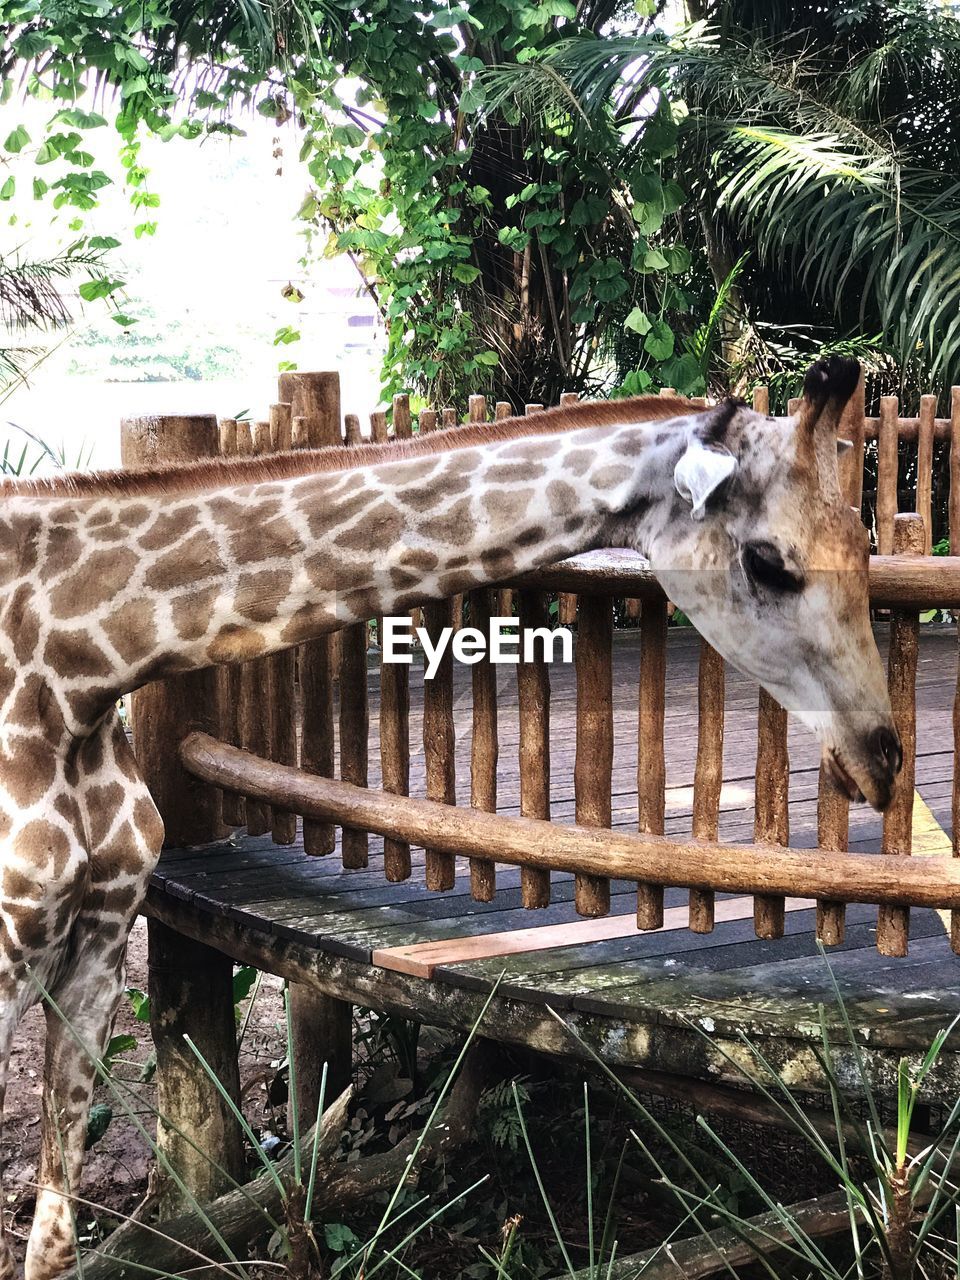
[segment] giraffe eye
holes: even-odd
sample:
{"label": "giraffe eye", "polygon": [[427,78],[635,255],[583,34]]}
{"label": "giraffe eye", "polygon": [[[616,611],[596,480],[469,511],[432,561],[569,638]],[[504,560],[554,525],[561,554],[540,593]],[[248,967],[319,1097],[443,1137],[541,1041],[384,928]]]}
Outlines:
{"label": "giraffe eye", "polygon": [[781,594],[796,594],[803,590],[804,580],[801,574],[786,566],[778,548],[771,543],[758,542],[745,545],[742,551],[741,560],[747,578],[754,585]]}

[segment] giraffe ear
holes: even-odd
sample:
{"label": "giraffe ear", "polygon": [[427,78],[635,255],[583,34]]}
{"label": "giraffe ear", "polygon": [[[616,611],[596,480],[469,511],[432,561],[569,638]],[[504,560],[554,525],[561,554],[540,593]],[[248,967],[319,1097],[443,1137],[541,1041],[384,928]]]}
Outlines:
{"label": "giraffe ear", "polygon": [[728,481],[737,468],[737,459],[727,450],[720,447],[708,447],[694,438],[676,464],[674,475],[675,486],[680,496],[692,504],[691,517],[696,520],[702,520],[706,513],[706,504],[714,493]]}

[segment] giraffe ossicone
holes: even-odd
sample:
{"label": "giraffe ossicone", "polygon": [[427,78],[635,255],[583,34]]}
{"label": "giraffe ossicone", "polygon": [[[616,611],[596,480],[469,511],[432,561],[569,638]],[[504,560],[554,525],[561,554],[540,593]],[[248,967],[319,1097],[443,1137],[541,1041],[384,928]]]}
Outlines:
{"label": "giraffe ossicone", "polygon": [[[425,598],[450,596],[595,547],[628,546],[646,554],[670,595],[725,657],[755,677],[819,733],[838,780],[880,808],[888,802],[900,754],[881,665],[869,626],[866,532],[840,498],[836,475],[836,426],[858,372],[851,361],[816,366],[799,419],[769,419],[735,402],[697,413],[683,402],[652,398],[584,405],[522,419],[454,429],[402,444],[198,463],[194,466],[0,485],[0,1057],[0,1105],[16,1024],[42,984],[58,1005],[48,1016],[39,1194],[26,1262],[27,1280],[48,1280],[75,1257],[70,1200],[79,1184],[94,1067],[83,1048],[102,1053],[120,994],[125,940],[160,851],[163,829],[114,709],[120,694],[171,673],[260,656],[369,617],[403,613]],[[0,1280],[14,1275],[9,1243],[0,1241]]]}

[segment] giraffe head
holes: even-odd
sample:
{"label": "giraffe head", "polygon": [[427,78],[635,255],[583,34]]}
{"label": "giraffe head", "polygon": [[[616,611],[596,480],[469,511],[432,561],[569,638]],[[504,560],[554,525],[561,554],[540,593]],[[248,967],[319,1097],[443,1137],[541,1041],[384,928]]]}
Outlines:
{"label": "giraffe head", "polygon": [[680,510],[648,547],[651,561],[669,595],[724,657],[760,682],[784,707],[811,727],[820,738],[828,771],[851,799],[864,798],[880,810],[887,806],[903,757],[892,716],[885,675],[870,626],[868,595],[869,538],[858,516],[841,498],[837,455],[849,446],[835,435],[841,412],[856,387],[859,371],[856,361],[833,357],[814,364],[806,375],[802,405],[795,418],[771,418],[733,402],[696,419],[672,474]]}

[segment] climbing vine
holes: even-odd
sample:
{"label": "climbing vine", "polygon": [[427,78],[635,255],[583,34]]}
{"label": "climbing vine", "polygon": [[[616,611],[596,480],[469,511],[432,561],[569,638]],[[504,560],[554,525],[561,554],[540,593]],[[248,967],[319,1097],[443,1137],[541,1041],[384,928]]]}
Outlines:
{"label": "climbing vine", "polygon": [[[598,33],[628,6],[609,0],[332,0],[322,9],[290,7],[277,12],[223,4],[200,13],[176,0],[60,0],[0,1],[2,93],[11,105],[19,92],[51,102],[46,133],[35,140],[17,123],[3,142],[0,200],[14,196],[14,159],[32,160],[32,199],[47,204],[79,238],[105,187],[122,181],[130,196],[133,236],[152,235],[161,212],[138,149],[144,132],[193,140],[213,132],[242,133],[242,106],[276,120],[279,143],[289,150],[291,134],[311,185],[297,213],[314,254],[350,253],[383,316],[388,341],[382,376],[385,394],[413,385],[436,401],[460,403],[469,390],[493,390],[514,400],[554,403],[562,390],[591,391],[619,367],[624,392],[669,384],[689,393],[702,389],[702,364],[676,341],[692,299],[683,286],[693,264],[680,236],[684,192],[669,172],[681,107],[662,89],[642,103],[617,103],[601,124],[587,122],[576,101],[535,121],[497,90],[497,68],[532,63],[571,34]],[[119,298],[123,279],[104,271],[82,288],[84,298]],[[276,336],[285,358],[295,354],[297,330],[289,324]],[[119,166],[103,162],[111,123],[117,137]],[[115,248],[118,236],[100,237],[99,249]],[[115,317],[122,326],[134,322],[118,304]],[[633,137],[625,166],[625,130]]]}

